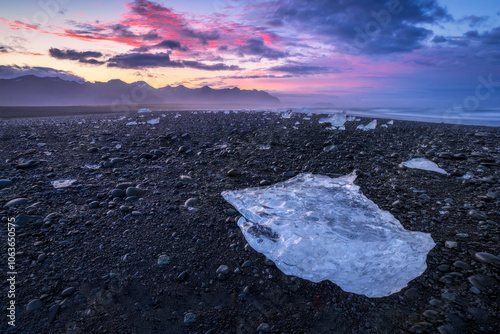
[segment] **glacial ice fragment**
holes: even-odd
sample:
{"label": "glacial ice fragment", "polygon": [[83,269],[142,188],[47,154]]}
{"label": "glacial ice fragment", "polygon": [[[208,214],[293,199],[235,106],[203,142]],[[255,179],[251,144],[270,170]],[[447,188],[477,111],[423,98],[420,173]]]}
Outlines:
{"label": "glacial ice fragment", "polygon": [[73,179],[69,179],[65,180],[61,180],[51,181],[52,186],[57,189],[60,188],[65,188],[71,186],[77,180]]}
{"label": "glacial ice fragment", "polygon": [[288,110],[284,112],[281,115],[282,118],[285,119],[289,119],[293,116],[293,112],[292,110]]}
{"label": "glacial ice fragment", "polygon": [[345,111],[341,111],[341,112],[332,113],[332,114],[325,118],[321,118],[319,121],[320,124],[326,123],[330,123],[332,125],[330,126],[339,127],[345,126],[344,125],[347,120]]}
{"label": "glacial ice fragment", "polygon": [[146,122],[149,124],[154,125],[159,124],[160,120],[159,116],[158,118],[151,119]]}
{"label": "glacial ice fragment", "polygon": [[445,170],[441,169],[437,164],[431,161],[424,158],[415,158],[408,161],[403,162],[402,165],[408,168],[424,170],[428,171],[432,171],[443,174],[448,174]]}
{"label": "glacial ice fragment", "polygon": [[139,109],[138,112],[139,113],[151,113],[151,110],[146,108],[141,108],[143,109]]}
{"label": "glacial ice fragment", "polygon": [[359,125],[358,125],[357,129],[366,131],[369,130],[374,130],[376,128],[377,124],[377,120],[373,120],[368,124],[366,126],[361,124]]}
{"label": "glacial ice fragment", "polygon": [[388,212],[379,209],[377,205],[363,195],[354,183],[356,175],[349,175],[338,178],[309,174],[300,174],[295,177],[268,187],[254,188],[222,192],[222,196],[244,216],[239,219],[238,224],[250,246],[270,259],[286,274],[300,277],[315,282],[329,280],[340,286],[343,290],[372,297],[382,297],[398,292],[406,286],[409,281],[419,276],[426,270],[426,255],[435,245],[429,234],[405,230],[398,220]]}

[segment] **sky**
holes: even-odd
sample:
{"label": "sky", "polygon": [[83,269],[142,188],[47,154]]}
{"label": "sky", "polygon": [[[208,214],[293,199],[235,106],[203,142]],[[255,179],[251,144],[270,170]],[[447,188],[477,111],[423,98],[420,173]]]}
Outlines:
{"label": "sky", "polygon": [[66,80],[106,81],[118,79],[128,82],[144,81],[154,87],[172,86],[255,89],[265,90],[291,105],[329,105],[337,107],[431,107],[442,108],[465,107],[469,110],[490,107],[500,107],[500,2],[496,0],[351,0],[154,0],[34,0],[14,1],[0,0],[0,78],[11,78],[23,75],[56,76]]}

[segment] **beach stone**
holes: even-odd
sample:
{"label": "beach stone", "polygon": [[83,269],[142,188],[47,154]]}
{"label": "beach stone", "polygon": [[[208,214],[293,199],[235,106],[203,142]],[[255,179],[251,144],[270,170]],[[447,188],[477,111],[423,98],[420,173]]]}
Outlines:
{"label": "beach stone", "polygon": [[187,207],[195,207],[199,204],[199,200],[196,198],[189,198],[185,203],[184,205]]}
{"label": "beach stone", "polygon": [[109,161],[114,165],[116,165],[125,161],[123,158],[113,158]]}
{"label": "beach stone", "polygon": [[487,290],[491,288],[495,287],[499,285],[499,283],[495,278],[488,276],[478,274],[480,275],[475,275],[468,278],[469,282],[473,285],[477,287],[481,290]]}
{"label": "beach stone", "polygon": [[443,299],[454,302],[457,296],[455,293],[452,293],[448,291],[446,291],[441,294],[441,295]]}
{"label": "beach stone", "polygon": [[196,320],[196,315],[193,313],[186,313],[186,315],[184,317],[184,323],[194,323]]}
{"label": "beach stone", "polygon": [[452,157],[453,160],[467,160],[467,155],[463,153],[456,153],[458,154],[454,154]]}
{"label": "beach stone", "polygon": [[216,270],[216,274],[220,274],[227,275],[229,274],[229,267],[226,265],[220,265],[218,269]]}
{"label": "beach stone", "polygon": [[153,155],[148,153],[142,153],[140,156],[141,159],[145,159],[149,160],[153,158]]}
{"label": "beach stone", "polygon": [[269,324],[265,323],[262,323],[258,326],[257,331],[258,332],[262,332],[266,333],[270,331],[270,329],[271,329]]}
{"label": "beach stone", "polygon": [[130,183],[120,183],[116,185],[117,190],[118,189],[125,190],[130,187],[134,187],[134,184]]}
{"label": "beach stone", "polygon": [[193,181],[192,177],[191,177],[187,175],[181,175],[180,177],[180,181],[188,183],[188,182],[192,182]]}
{"label": "beach stone", "polygon": [[69,287],[62,291],[61,295],[64,297],[67,297],[73,295],[76,290],[76,288],[74,287]]}
{"label": "beach stone", "polygon": [[408,298],[416,298],[420,296],[420,293],[418,289],[414,288],[410,288],[403,294]]}
{"label": "beach stone", "polygon": [[243,268],[249,267],[253,266],[253,262],[250,260],[248,260],[244,262],[241,266]]}
{"label": "beach stone", "polygon": [[23,198],[17,198],[9,201],[5,204],[8,208],[9,207],[21,206],[27,204],[28,200],[29,199]]}
{"label": "beach stone", "polygon": [[47,320],[49,324],[53,322],[55,319],[60,309],[60,305],[56,304],[57,305],[52,305],[49,309],[49,313],[47,317]]}
{"label": "beach stone", "polygon": [[164,152],[160,150],[153,150],[149,153],[154,155],[157,156],[163,156],[164,154]]}
{"label": "beach stone", "polygon": [[34,167],[35,167],[39,164],[35,161],[31,160],[30,161],[20,164],[16,165],[16,168],[19,169],[26,169]]}
{"label": "beach stone", "polygon": [[39,299],[36,299],[32,300],[27,304],[26,309],[29,313],[30,312],[40,309],[43,305],[42,301]]}
{"label": "beach stone", "polygon": [[129,197],[135,196],[136,197],[141,197],[145,192],[144,190],[136,187],[128,187],[126,190],[126,196]]}
{"label": "beach stone", "polygon": [[456,261],[452,264],[456,267],[465,270],[471,270],[474,268],[468,264],[462,261]]}
{"label": "beach stone", "polygon": [[32,216],[24,214],[20,214],[15,217],[15,224],[21,227],[23,227],[29,224],[43,220],[41,216]]}
{"label": "beach stone", "polygon": [[185,281],[186,280],[188,275],[187,271],[183,271],[182,273],[178,275],[177,280],[183,282],[181,281]]}
{"label": "beach stone", "polygon": [[487,217],[486,213],[476,210],[470,210],[468,213],[468,214],[472,219],[479,220],[483,220],[487,219]]}
{"label": "beach stone", "polygon": [[437,318],[439,314],[436,311],[432,310],[425,310],[422,315],[426,318],[433,320]]}
{"label": "beach stone", "polygon": [[42,262],[48,257],[44,254],[40,254],[37,259],[38,262]]}
{"label": "beach stone", "polygon": [[120,189],[114,189],[110,191],[110,195],[113,197],[121,197],[119,198],[125,197],[125,193],[126,194],[124,190]]}
{"label": "beach stone", "polygon": [[100,206],[100,202],[97,201],[93,201],[89,203],[89,208],[95,209],[99,207]]}
{"label": "beach stone", "polygon": [[298,174],[294,171],[286,171],[288,172],[283,173],[283,177],[290,178],[295,176]]}
{"label": "beach stone", "polygon": [[160,265],[164,265],[169,263],[170,261],[170,257],[166,255],[160,255],[158,259],[158,264]]}
{"label": "beach stone", "polygon": [[438,152],[438,157],[444,159],[452,159],[452,153],[448,152],[440,152],[439,154]]}
{"label": "beach stone", "polygon": [[490,263],[496,266],[500,266],[500,258],[496,256],[486,252],[476,252],[474,256],[476,259],[484,263]]}
{"label": "beach stone", "polygon": [[13,182],[11,180],[5,179],[0,179],[0,188],[3,188],[11,186]]}
{"label": "beach stone", "polygon": [[242,173],[238,170],[236,169],[232,169],[227,172],[227,176],[231,177],[235,177],[240,175]]}

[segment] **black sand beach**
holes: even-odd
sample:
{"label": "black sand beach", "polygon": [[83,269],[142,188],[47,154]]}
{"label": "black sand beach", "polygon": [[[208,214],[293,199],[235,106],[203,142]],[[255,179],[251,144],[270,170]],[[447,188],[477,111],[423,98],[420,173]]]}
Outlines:
{"label": "black sand beach", "polygon": [[[327,130],[328,124],[318,124],[319,116],[295,115],[289,119],[270,113],[208,113],[178,112],[156,112],[118,118],[122,115],[93,115],[0,119],[0,197],[3,249],[1,256],[3,272],[7,266],[7,222],[16,217],[16,328],[9,327],[6,320],[9,284],[5,279],[1,282],[3,318],[0,327],[2,333],[428,333],[499,333],[500,317],[500,128],[395,121],[389,126],[368,131],[355,130],[372,119],[346,123],[346,131]],[[331,282],[314,283],[285,275],[261,255],[249,247],[235,222],[239,214],[220,196],[221,191],[277,183],[304,172],[336,177],[355,171],[359,174],[356,183],[364,194],[382,209],[390,211],[406,229],[430,233],[437,246],[428,254],[426,271],[401,291],[385,298],[372,298],[345,292]],[[403,168],[400,162],[421,156],[435,162],[451,175]],[[70,187],[55,190],[50,181],[76,179]],[[159,116],[160,124],[124,125],[132,120],[141,123]],[[158,264],[159,256],[168,255],[168,263]],[[230,271],[221,275],[216,272],[224,264]],[[324,151],[324,147],[334,144],[338,150]]]}

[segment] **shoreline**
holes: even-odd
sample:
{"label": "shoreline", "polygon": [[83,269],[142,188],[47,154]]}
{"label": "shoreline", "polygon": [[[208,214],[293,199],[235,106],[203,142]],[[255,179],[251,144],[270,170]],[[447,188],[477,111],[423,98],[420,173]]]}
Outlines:
{"label": "shoreline", "polygon": [[[198,108],[194,108],[190,109],[177,104],[170,105],[149,105],[133,107],[129,106],[67,106],[45,107],[4,107],[0,106],[0,120],[31,118],[43,118],[83,116],[89,115],[100,116],[123,116],[132,117],[137,115],[137,110],[144,107],[150,109],[155,113],[198,112],[216,112],[224,110],[228,110],[240,112],[272,112],[279,115],[284,111],[274,108],[258,108],[254,107],[242,108],[231,108],[231,106],[218,108],[207,106],[198,105]],[[404,114],[394,115],[380,114],[380,116],[354,109],[352,110],[347,109],[347,116],[354,116],[359,118],[368,119],[392,120],[450,125],[467,126],[478,126],[490,128],[498,128],[500,126],[496,124],[491,125],[485,124],[468,124],[449,118],[454,122],[448,122],[438,121],[433,117],[423,115],[421,119],[417,119],[413,116]],[[296,114],[307,115],[296,108],[282,108],[283,110],[288,109],[293,109]],[[327,115],[327,113],[322,113],[313,108],[313,115]],[[469,122],[482,123],[487,122],[482,120],[467,121]],[[116,107],[116,111],[111,110]]]}
{"label": "shoreline", "polygon": [[[361,118],[361,122],[346,122],[346,131],[328,130],[316,114],[306,121],[304,113],[285,120],[277,113],[195,113],[157,112],[127,116],[87,115],[79,117],[19,118],[0,121],[2,156],[0,178],[13,183],[0,189],[0,219],[18,218],[18,331],[65,333],[68,327],[81,332],[104,331],[126,333],[251,333],[268,326],[270,333],[350,333],[354,332],[379,333],[437,332],[472,333],[498,332],[500,281],[496,260],[488,262],[477,252],[500,256],[500,128],[393,120],[395,125],[368,131],[355,130],[358,124],[366,124],[374,118]],[[332,176],[346,175],[357,169],[356,183],[367,198],[396,217],[407,230],[430,233],[436,245],[427,256],[427,270],[401,291],[379,299],[345,292],[329,281],[317,283],[285,275],[248,245],[236,223],[239,214],[222,197],[220,192],[282,182],[301,172]],[[428,158],[447,171],[449,175],[400,167],[400,163],[416,157]],[[54,189],[52,180],[76,179],[70,187]],[[124,194],[123,185],[138,187],[135,197]],[[131,121],[144,122],[159,117],[159,124],[124,125]],[[28,203],[6,206],[10,200],[24,197]],[[224,265],[230,267],[226,276],[218,276],[217,269]],[[4,320],[0,325],[1,332],[13,333]],[[197,198],[193,207],[185,204],[190,198]],[[162,255],[169,257],[165,264],[157,263]],[[25,309],[34,300],[35,309]],[[336,150],[324,150],[334,144]]]}

